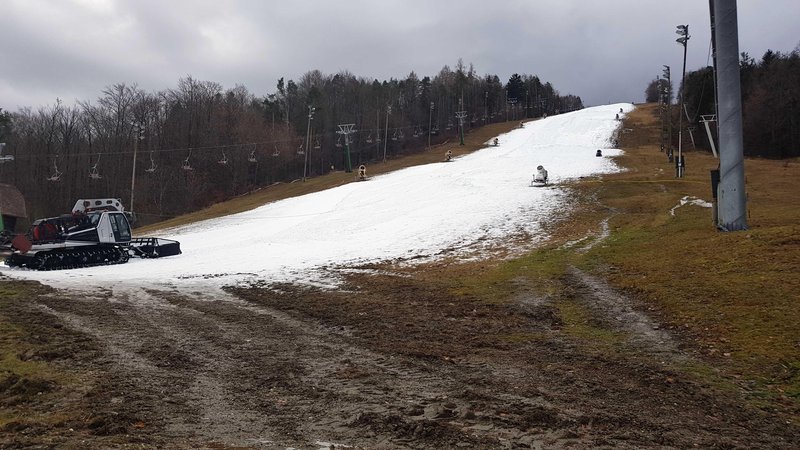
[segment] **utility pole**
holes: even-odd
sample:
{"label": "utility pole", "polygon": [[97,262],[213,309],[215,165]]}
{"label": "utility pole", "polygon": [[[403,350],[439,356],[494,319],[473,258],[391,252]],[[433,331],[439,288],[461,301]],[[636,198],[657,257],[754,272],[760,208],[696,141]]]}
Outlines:
{"label": "utility pole", "polygon": [[355,124],[338,124],[339,130],[335,132],[338,134],[344,135],[345,142],[345,146],[346,166],[345,164],[346,172],[348,173],[352,172],[352,169],[349,143],[350,145],[349,135],[355,132],[354,129]]}
{"label": "utility pole", "polygon": [[687,43],[690,38],[689,31],[689,24],[685,25],[678,25],[676,32],[680,37],[675,41],[682,45],[684,49],[682,78],[681,82],[680,93],[679,128],[678,157],[675,163],[676,165],[676,178],[682,178],[685,167],[685,162],[682,153],[682,118],[684,106],[684,96],[685,88],[684,84],[685,80],[685,72],[687,52]]}
{"label": "utility pole", "polygon": [[386,163],[386,153],[388,137],[389,115],[390,115],[392,110],[392,106],[387,104],[386,120],[385,133],[384,144],[383,159],[383,163]]}
{"label": "utility pole", "polygon": [[717,187],[718,201],[718,228],[724,231],[739,231],[748,229],[747,222],[742,127],[741,91],[739,61],[737,6],[735,1],[727,0],[713,0],[713,8],[715,20],[714,34],[717,47],[716,56],[718,67],[717,77],[718,101],[719,148],[720,156],[719,183]]}
{"label": "utility pole", "polygon": [[314,114],[315,110],[313,106],[309,105],[308,108],[307,135],[306,133],[306,148],[304,158],[303,177],[302,179],[304,183],[306,181],[308,162],[308,155],[310,150],[309,146],[310,140],[310,124]]}
{"label": "utility pole", "polygon": [[434,102],[430,102],[429,117],[428,138],[428,150],[432,149],[431,148],[431,144],[432,118],[432,114],[435,105]]}
{"label": "utility pole", "polygon": [[508,93],[507,89],[504,89],[505,103],[505,121],[508,121]]}
{"label": "utility pole", "polygon": [[528,116],[528,110],[529,106],[528,99],[528,91],[526,88],[525,110],[525,117],[527,120]]}
{"label": "utility pole", "polygon": [[131,189],[129,210],[132,214],[134,210],[135,175],[136,173],[136,165],[138,146],[139,141],[144,139],[144,128],[141,124],[135,123],[133,125],[134,136],[133,149],[133,161],[132,166],[131,185]]}
{"label": "utility pole", "polygon": [[380,151],[380,145],[381,141],[380,136],[380,113],[379,108],[376,108],[376,136],[375,140],[376,150],[376,159],[379,155]]}
{"label": "utility pole", "polygon": [[485,95],[484,114],[484,125],[488,120],[488,91],[485,91]]}

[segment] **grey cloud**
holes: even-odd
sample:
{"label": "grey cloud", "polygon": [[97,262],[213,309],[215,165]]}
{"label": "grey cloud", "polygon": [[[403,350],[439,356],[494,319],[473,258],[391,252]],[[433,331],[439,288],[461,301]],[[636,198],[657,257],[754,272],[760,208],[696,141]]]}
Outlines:
{"label": "grey cloud", "polygon": [[[257,96],[273,92],[280,76],[296,80],[308,70],[318,69],[326,73],[348,70],[358,76],[382,79],[403,77],[413,70],[420,76],[435,75],[445,63],[452,67],[459,58],[474,65],[479,75],[496,74],[505,82],[512,73],[536,74],[563,93],[579,94],[587,105],[616,101],[642,101],[645,86],[667,64],[678,70],[682,62],[682,48],[675,43],[674,25],[689,23],[692,33],[687,64],[688,71],[707,65],[710,36],[707,1],[692,0],[523,1],[446,0],[433,2],[417,0],[304,1],[300,2],[241,0],[197,1],[117,0],[93,10],[82,1],[45,0],[36,3],[17,2],[6,8],[6,26],[0,28],[2,67],[0,74],[0,107],[13,111],[19,106],[52,104],[58,96],[66,101],[95,99],[105,86],[124,81],[152,91],[174,87],[178,79],[186,75],[217,82],[228,88],[242,83]],[[741,0],[739,4],[740,48],[758,59],[766,50],[791,51],[797,44],[796,24],[800,21],[800,9],[794,0],[760,2]]]}

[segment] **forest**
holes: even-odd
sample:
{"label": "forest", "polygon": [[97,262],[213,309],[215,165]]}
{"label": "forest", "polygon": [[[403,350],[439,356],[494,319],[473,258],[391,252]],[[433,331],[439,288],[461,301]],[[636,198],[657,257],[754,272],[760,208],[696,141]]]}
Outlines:
{"label": "forest", "polygon": [[[746,156],[780,159],[800,156],[800,47],[791,52],[784,53],[767,50],[759,61],[755,61],[747,52],[740,55],[740,66],[744,152]],[[702,115],[715,115],[714,71],[712,67],[706,67],[695,71],[687,72],[684,85],[686,110],[683,118],[689,129],[697,147],[711,149],[706,134],[700,120]],[[650,82],[645,92],[648,102],[658,102],[660,92],[665,92],[666,79],[660,78]],[[673,117],[673,142],[677,145],[677,120],[678,108],[675,107]],[[689,140],[684,140],[684,146],[692,144]]]}
{"label": "forest", "polygon": [[[0,168],[0,183],[15,185],[25,196],[31,219],[66,212],[77,198],[120,197],[127,208],[135,212],[139,226],[189,212],[275,183],[292,182],[364,164],[372,164],[457,139],[460,132],[491,122],[519,120],[583,108],[580,97],[560,94],[549,82],[542,82],[537,76],[513,74],[505,84],[495,75],[478,76],[472,65],[466,67],[460,59],[454,69],[444,66],[436,76],[419,78],[414,72],[402,79],[370,80],[345,71],[331,75],[313,69],[295,81],[279,79],[274,92],[259,98],[242,85],[227,89],[214,81],[201,81],[189,76],[178,80],[177,87],[156,92],[146,92],[135,85],[117,84],[106,87],[96,101],[81,101],[71,107],[58,100],[53,105],[13,112],[0,111],[0,142],[6,143]],[[350,134],[341,133],[343,124],[352,124]],[[134,205],[128,205],[133,188]]]}

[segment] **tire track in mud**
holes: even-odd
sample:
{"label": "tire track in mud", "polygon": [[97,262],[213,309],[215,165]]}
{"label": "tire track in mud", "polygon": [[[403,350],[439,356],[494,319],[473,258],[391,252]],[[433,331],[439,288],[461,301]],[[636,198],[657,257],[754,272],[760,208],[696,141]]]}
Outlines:
{"label": "tire track in mud", "polygon": [[[270,448],[292,446],[305,448],[317,441],[373,446],[416,447],[423,441],[497,446],[502,435],[508,442],[526,437],[517,429],[496,424],[480,424],[480,418],[471,413],[469,402],[458,399],[464,367],[450,367],[381,354],[349,343],[345,332],[302,321],[283,312],[250,304],[221,291],[199,294],[137,289],[117,290],[99,297],[50,302],[41,306],[73,328],[96,337],[105,346],[108,363],[116,367],[102,398],[108,401],[98,413],[110,421],[117,416],[157,428],[164,442],[210,443]],[[471,376],[490,377],[491,366],[470,367]],[[532,399],[508,395],[508,403],[541,403]],[[473,419],[468,423],[458,422],[461,415]]]}
{"label": "tire track in mud", "polygon": [[568,266],[566,283],[569,287],[571,297],[580,298],[582,303],[592,311],[608,328],[623,331],[629,345],[643,352],[674,364],[689,362],[689,357],[680,351],[678,344],[670,333],[665,330],[645,313],[637,309],[632,300],[620,293],[598,278],[587,273],[573,266]]}
{"label": "tire track in mud", "polygon": [[[105,360],[100,362],[110,375],[106,383],[94,392],[95,421],[112,431],[128,433],[155,447],[319,448],[323,442],[365,448],[590,448],[599,447],[636,448],[656,444],[670,447],[727,445],[744,446],[758,442],[768,431],[749,437],[740,427],[750,424],[770,430],[761,419],[743,418],[743,412],[717,406],[718,399],[658,363],[667,357],[650,352],[654,340],[663,341],[666,356],[676,353],[672,341],[656,335],[639,339],[636,326],[653,326],[645,320],[631,327],[628,307],[633,308],[597,280],[573,268],[566,279],[575,286],[576,301],[601,304],[609,327],[623,327],[642,356],[586,353],[563,335],[548,298],[520,299],[516,311],[525,317],[527,330],[541,336],[514,349],[477,348],[450,359],[408,356],[387,350],[404,339],[402,327],[381,339],[389,339],[376,347],[358,323],[341,320],[361,309],[340,311],[342,315],[323,319],[289,301],[275,307],[216,289],[165,289],[119,288],[92,296],[60,293],[40,306],[73,328],[93,336],[105,346]],[[777,448],[791,448],[783,431],[768,441]],[[323,293],[306,303],[310,308],[332,298]],[[502,315],[476,323],[490,326]],[[402,299],[426,294],[411,290]],[[423,314],[411,319],[436,322]],[[142,422],[141,430],[130,424]]]}

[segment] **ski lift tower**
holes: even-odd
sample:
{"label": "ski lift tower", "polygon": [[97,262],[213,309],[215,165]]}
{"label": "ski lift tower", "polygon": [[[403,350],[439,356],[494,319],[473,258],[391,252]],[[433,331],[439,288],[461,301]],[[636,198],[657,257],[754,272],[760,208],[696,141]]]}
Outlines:
{"label": "ski lift tower", "polygon": [[738,26],[736,1],[714,0],[710,4],[714,27],[713,27],[717,68],[719,159],[719,182],[716,188],[718,200],[718,214],[717,227],[724,231],[740,231],[748,229],[747,220],[743,147],[741,92],[739,61]]}
{"label": "ski lift tower", "polygon": [[462,109],[455,113],[456,117],[459,121],[460,133],[460,144],[461,146],[465,145],[464,140],[464,120],[467,114],[465,110],[463,110],[463,97],[459,101],[459,105]]}
{"label": "ski lift tower", "polygon": [[346,172],[351,173],[352,171],[350,149],[350,142],[349,135],[355,132],[354,128],[355,124],[338,124],[339,129],[336,133],[344,136],[345,154]]}

